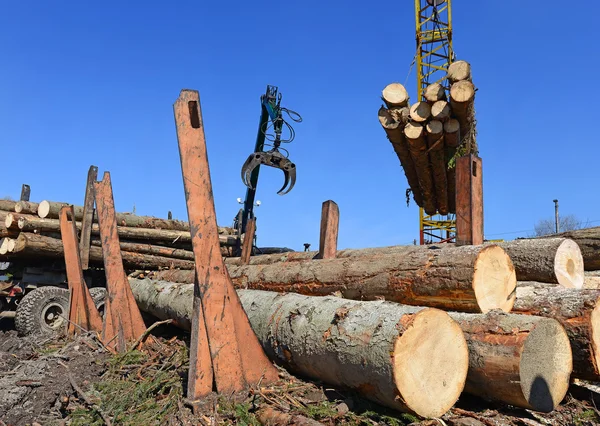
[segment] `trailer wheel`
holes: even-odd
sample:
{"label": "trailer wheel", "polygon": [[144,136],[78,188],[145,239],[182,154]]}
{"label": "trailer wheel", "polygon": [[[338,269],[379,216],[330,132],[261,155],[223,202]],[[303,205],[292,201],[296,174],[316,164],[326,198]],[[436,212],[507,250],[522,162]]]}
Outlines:
{"label": "trailer wheel", "polygon": [[69,290],[51,286],[46,286],[35,289],[26,294],[20,302],[16,310],[15,323],[15,327],[19,334],[24,335],[43,334],[48,335],[57,334],[63,332],[67,322],[65,318],[68,316],[69,308]]}
{"label": "trailer wheel", "polygon": [[94,287],[89,290],[94,303],[100,314],[102,318],[104,317],[105,305],[105,301],[107,293],[106,289],[102,287]]}

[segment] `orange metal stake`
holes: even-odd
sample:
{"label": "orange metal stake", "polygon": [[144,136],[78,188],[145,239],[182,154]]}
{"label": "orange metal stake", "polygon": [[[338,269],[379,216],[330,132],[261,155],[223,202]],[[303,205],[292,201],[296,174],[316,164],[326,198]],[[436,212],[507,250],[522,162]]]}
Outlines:
{"label": "orange metal stake", "polygon": [[116,221],[113,194],[109,172],[105,172],[103,180],[94,184],[95,195],[107,285],[107,295],[103,328],[103,340],[106,345],[114,347],[118,351],[122,352],[126,350],[126,342],[133,342],[145,332],[146,328],[132,292],[123,267]]}
{"label": "orange metal stake", "polygon": [[[70,300],[68,334],[73,335],[81,331],[81,329],[98,332],[102,330],[102,319],[95,305],[85,282],[81,266],[81,262],[77,238],[77,233],[74,218],[74,211],[73,206],[63,206],[60,211],[60,224],[68,282],[68,286],[70,291]],[[68,219],[70,214],[71,220]]]}
{"label": "orange metal stake", "polygon": [[338,206],[334,201],[328,200],[323,203],[322,210],[320,232],[320,239],[319,252],[316,258],[325,259],[335,258],[337,253],[337,246],[339,226],[339,210]]}
{"label": "orange metal stake", "polygon": [[254,238],[256,227],[256,219],[254,218],[247,222],[246,230],[243,243],[241,257],[241,264],[249,264],[250,259],[252,252]]}
{"label": "orange metal stake", "polygon": [[192,319],[192,335],[196,340],[191,348],[191,365],[200,365],[201,371],[190,369],[188,398],[193,400],[201,397],[206,390],[205,384],[210,370],[204,361],[207,355],[203,341],[206,332],[217,392],[226,393],[242,390],[250,384],[256,384],[262,379],[265,384],[277,379],[277,372],[262,350],[234,289],[220,252],[216,217],[198,91],[183,90],[174,105],[174,110],[190,228],[195,259],[196,276],[194,306],[194,315]]}
{"label": "orange metal stake", "polygon": [[484,236],[483,195],[482,164],[482,159],[472,154],[470,154],[456,159],[456,245],[478,245],[483,244]]}

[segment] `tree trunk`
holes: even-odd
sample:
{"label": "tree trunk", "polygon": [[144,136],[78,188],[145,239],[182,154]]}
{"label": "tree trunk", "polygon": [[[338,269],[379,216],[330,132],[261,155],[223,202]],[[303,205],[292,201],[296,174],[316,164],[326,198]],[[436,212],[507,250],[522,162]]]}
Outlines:
{"label": "tree trunk", "polygon": [[444,123],[444,127],[445,137],[446,146],[454,148],[458,147],[460,144],[460,132],[459,134],[460,126],[458,120],[454,119],[450,119]]}
{"label": "tree trunk", "polygon": [[475,93],[475,86],[469,81],[463,80],[452,85],[450,92],[451,106],[453,114],[460,124],[460,133],[463,138],[470,134],[473,123],[472,122],[473,108]]}
{"label": "tree trunk", "polygon": [[417,174],[402,128],[403,127],[399,122],[395,121],[389,111],[381,107],[378,114],[380,122],[385,131],[402,166],[414,199],[418,206],[422,206],[423,202]]}
{"label": "tree trunk", "polygon": [[424,135],[423,126],[417,123],[408,123],[404,129],[404,133],[407,139],[408,145],[418,178],[423,200],[423,208],[428,215],[432,215],[436,213],[436,202],[434,192],[434,185],[427,150],[427,144]]}
{"label": "tree trunk", "polygon": [[[245,288],[296,293],[319,296],[337,293],[346,298],[360,300],[374,300],[384,298],[389,301],[412,305],[433,307],[466,312],[486,312],[493,309],[510,311],[514,302],[514,290],[516,286],[516,277],[512,263],[504,250],[496,246],[470,246],[441,248],[433,246],[433,248],[417,248],[397,254],[362,256],[321,260],[312,260],[267,264],[236,265],[226,262],[231,279],[237,288]],[[155,279],[185,283],[193,283],[194,273],[187,271],[166,270],[152,274]]]}
{"label": "tree trunk", "polygon": [[4,217],[4,224],[6,229],[12,231],[19,231],[18,220],[20,217],[20,215],[15,213],[6,213]]}
{"label": "tree trunk", "polygon": [[418,123],[424,124],[431,116],[431,105],[426,102],[417,102],[410,107],[410,118],[414,121]]}
{"label": "tree trunk", "polygon": [[556,319],[565,328],[571,344],[573,359],[573,372],[572,377],[596,381],[600,380],[600,307],[598,301],[600,297],[600,290],[588,290],[566,289],[556,284],[525,282],[519,282],[517,289],[517,299],[512,312],[546,317]]}
{"label": "tree trunk", "polygon": [[409,98],[408,93],[403,85],[399,83],[392,83],[385,87],[382,93],[382,98],[388,108],[397,107],[404,107],[408,105]]}
{"label": "tree trunk", "polygon": [[451,109],[449,104],[446,100],[441,100],[434,103],[431,108],[431,117],[433,120],[437,120],[441,122],[446,122],[449,118],[451,113]]}
{"label": "tree trunk", "polygon": [[447,72],[447,76],[448,80],[452,83],[465,80],[471,80],[471,67],[469,63],[465,61],[454,61],[449,67]]}
{"label": "tree trunk", "polygon": [[[125,239],[140,240],[144,240],[156,242],[160,241],[167,243],[191,243],[190,231],[182,231],[142,228],[125,227],[119,226],[118,231],[119,237]],[[60,231],[59,221],[55,219],[44,219],[29,215],[21,215],[19,219],[19,229],[23,232],[45,232]],[[236,236],[219,235],[221,245],[236,245]],[[98,223],[92,224],[92,234],[99,235]],[[76,222],[77,230],[81,230],[81,222]]]}
{"label": "tree trunk", "polygon": [[425,88],[424,95],[425,99],[432,104],[436,102],[441,100],[445,100],[446,98],[445,88],[439,83],[434,83],[429,85]]}
{"label": "tree trunk", "polygon": [[579,289],[583,288],[584,280],[583,258],[579,247],[573,240],[561,238],[553,238],[549,239],[523,239],[498,244],[507,252],[514,264],[518,281],[535,281],[549,283],[557,283],[567,288],[574,288]]}
{"label": "tree trunk", "polygon": [[426,125],[427,135],[427,142],[432,169],[435,191],[435,196],[437,204],[437,210],[442,215],[447,215],[449,211],[448,199],[447,176],[445,156],[443,125],[440,121],[432,120]]}
{"label": "tree trunk", "polygon": [[[21,232],[18,237],[13,252],[16,257],[45,257],[62,259],[64,255],[62,241],[60,240],[36,234]],[[125,251],[122,251],[121,254],[124,266],[129,269],[147,269],[170,268],[180,268],[183,270],[189,270],[194,268],[194,262],[185,260]],[[103,265],[103,256],[101,247],[90,246],[90,262],[100,265]]]}
{"label": "tree trunk", "polygon": [[14,211],[14,209],[16,202],[11,200],[1,199],[0,200],[0,209],[1,211],[10,212]]}
{"label": "tree trunk", "polygon": [[579,246],[581,250],[584,262],[584,270],[589,271],[600,270],[600,227],[591,227],[593,228],[588,228],[540,237],[541,238],[554,238],[558,237],[563,238],[568,238],[574,240]]}
{"label": "tree trunk", "polygon": [[[239,290],[239,295],[252,327],[269,358],[296,372],[333,385],[354,389],[370,399],[394,409],[413,412],[424,417],[439,417],[453,405],[463,388],[468,366],[468,350],[461,330],[445,312],[434,309],[404,306],[386,302],[357,302],[334,297],[315,298],[294,294],[279,294],[271,292]],[[160,318],[173,318],[179,326],[189,329],[194,286],[147,280],[130,279],[131,288],[141,310],[151,313]]]}
{"label": "tree trunk", "polygon": [[[70,203],[56,202],[45,200],[39,203],[37,211],[38,216],[43,219],[45,218],[50,219],[58,219],[61,208],[65,206],[69,206]],[[83,207],[79,206],[74,206],[74,220],[81,221],[83,216]]]}
{"label": "tree trunk", "polygon": [[14,210],[16,213],[25,214],[33,214],[33,215],[37,214],[39,204],[37,203],[26,201],[20,201],[15,204]]}
{"label": "tree trunk", "polygon": [[[186,260],[194,260],[194,256],[192,251],[156,245],[132,242],[120,241],[120,247],[122,251],[154,255],[171,258]],[[97,239],[93,239],[90,243],[94,246],[101,247],[101,241]]]}
{"label": "tree trunk", "polygon": [[530,316],[491,312],[484,315],[450,313],[451,317],[460,325],[466,337],[469,349],[469,369],[465,390],[470,393],[491,400],[500,401],[511,405],[543,412],[553,411],[563,399],[569,387],[569,379],[573,363],[569,339],[563,327],[556,320]]}

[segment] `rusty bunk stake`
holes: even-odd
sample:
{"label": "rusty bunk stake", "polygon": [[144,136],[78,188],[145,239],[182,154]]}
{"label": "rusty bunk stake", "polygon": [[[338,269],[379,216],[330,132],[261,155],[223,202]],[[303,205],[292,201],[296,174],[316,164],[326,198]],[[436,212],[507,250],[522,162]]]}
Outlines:
{"label": "rusty bunk stake", "polygon": [[[189,222],[195,260],[196,280],[194,287],[194,306],[192,322],[192,342],[190,354],[190,367],[188,399],[195,400],[207,393],[206,383],[212,378],[210,365],[205,361],[210,357],[216,390],[221,393],[228,393],[244,389],[250,384],[267,383],[277,380],[277,371],[265,355],[250,325],[248,318],[234,289],[220,252],[216,217],[198,91],[183,90],[174,105],[174,111]],[[205,353],[208,345],[211,354]]]}
{"label": "rusty bunk stake", "polygon": [[320,237],[319,252],[316,257],[319,259],[331,259],[336,257],[339,226],[339,210],[338,206],[334,201],[328,200],[323,203],[322,208],[320,231]]}
{"label": "rusty bunk stake", "polygon": [[61,235],[64,249],[64,253],[68,283],[68,287],[70,291],[69,323],[67,331],[69,335],[73,335],[77,333],[82,329],[89,331],[102,331],[102,319],[95,305],[85,282],[81,266],[79,250],[77,240],[77,233],[75,225],[73,206],[63,206],[59,212]]}
{"label": "rusty bunk stake", "polygon": [[456,245],[476,245],[483,244],[484,234],[483,209],[483,191],[482,168],[482,159],[472,154],[458,158],[456,162]]}
{"label": "rusty bunk stake", "polygon": [[80,251],[81,265],[83,270],[87,270],[89,266],[89,255],[91,239],[91,235],[94,213],[94,183],[97,180],[98,168],[92,165],[89,169],[87,178],[85,196],[83,210],[83,215],[80,239]]}
{"label": "rusty bunk stake", "polygon": [[256,218],[252,218],[247,222],[246,231],[244,238],[242,249],[241,258],[241,264],[245,265],[249,264],[252,251],[256,227]]}
{"label": "rusty bunk stake", "polygon": [[26,184],[22,184],[22,188],[20,197],[20,201],[30,201],[30,185]]}
{"label": "rusty bunk stake", "polygon": [[146,328],[128,282],[123,266],[118,235],[110,173],[105,173],[102,181],[94,183],[95,196],[107,285],[107,295],[103,328],[103,342],[121,352],[127,350],[126,343],[134,341],[145,332]]}

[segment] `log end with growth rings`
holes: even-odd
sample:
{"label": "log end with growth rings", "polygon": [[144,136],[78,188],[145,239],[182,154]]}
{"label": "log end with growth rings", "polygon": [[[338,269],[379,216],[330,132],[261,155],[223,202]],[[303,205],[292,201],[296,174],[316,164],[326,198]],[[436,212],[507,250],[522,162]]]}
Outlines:
{"label": "log end with growth rings", "polygon": [[466,379],[468,368],[468,347],[461,328],[449,315],[439,309],[427,308],[414,315],[411,326],[395,341],[393,364],[394,362],[394,381],[400,397],[409,409],[421,416],[430,418],[439,417],[452,407],[462,392]]}
{"label": "log end with growth rings", "polygon": [[584,270],[584,263],[581,251],[577,243],[569,239],[565,239],[558,248],[555,255],[554,269],[558,283],[564,287],[569,288],[574,288],[579,289],[583,288],[585,279]]}
{"label": "log end with growth rings", "polygon": [[533,410],[543,412],[551,412],[558,406],[566,394],[569,386],[569,380],[573,365],[569,339],[563,327],[556,320],[548,319],[540,322],[529,334],[524,343],[519,363],[520,383],[524,398]]}
{"label": "log end with growth rings", "polygon": [[409,98],[408,93],[403,85],[399,83],[391,83],[384,88],[382,93],[382,97],[384,101],[388,107],[402,107],[407,105]]}
{"label": "log end with growth rings", "polygon": [[475,260],[473,280],[472,284],[476,299],[480,309],[484,313],[494,309],[500,309],[506,312],[510,312],[515,302],[516,296],[516,288],[517,282],[515,268],[508,254],[500,247],[496,245],[491,245],[482,249]]}

